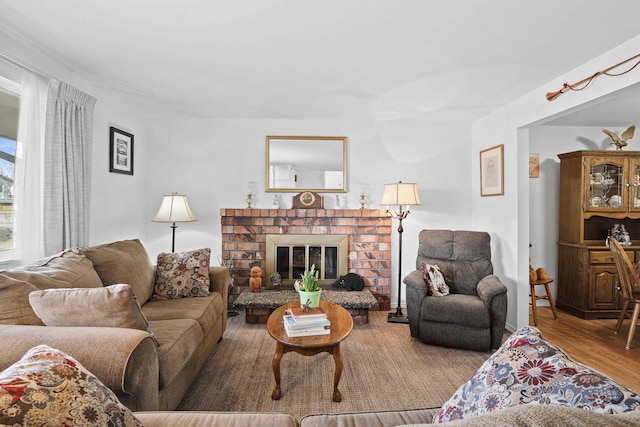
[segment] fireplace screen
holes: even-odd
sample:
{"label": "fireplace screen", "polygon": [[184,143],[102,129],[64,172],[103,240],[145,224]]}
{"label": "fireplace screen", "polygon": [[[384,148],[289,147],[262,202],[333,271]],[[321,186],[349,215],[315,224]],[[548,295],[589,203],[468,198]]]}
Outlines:
{"label": "fireplace screen", "polygon": [[314,264],[322,279],[338,279],[338,272],[337,268],[338,264],[337,255],[338,251],[336,246],[282,246],[276,245],[276,271],[280,274],[283,279],[295,279],[299,277]]}
{"label": "fireplace screen", "polygon": [[267,239],[266,261],[268,278],[275,272],[279,273],[283,285],[292,285],[295,280],[300,278],[303,273],[314,265],[318,271],[321,284],[326,283],[332,283],[342,275],[346,274],[347,270],[348,248],[346,235],[269,235]]}

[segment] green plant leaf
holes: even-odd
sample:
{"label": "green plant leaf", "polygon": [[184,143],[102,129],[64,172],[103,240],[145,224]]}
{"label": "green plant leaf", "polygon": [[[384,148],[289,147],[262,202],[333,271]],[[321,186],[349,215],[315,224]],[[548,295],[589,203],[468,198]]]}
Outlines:
{"label": "green plant leaf", "polygon": [[313,264],[310,270],[306,271],[301,275],[303,287],[306,292],[314,292],[320,290],[319,283],[319,277],[318,279],[319,272],[315,268],[315,264]]}

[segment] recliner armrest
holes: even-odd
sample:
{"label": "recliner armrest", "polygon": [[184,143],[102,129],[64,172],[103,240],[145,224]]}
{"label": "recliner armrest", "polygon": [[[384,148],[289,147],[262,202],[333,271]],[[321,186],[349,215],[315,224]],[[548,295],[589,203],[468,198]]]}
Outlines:
{"label": "recliner armrest", "polygon": [[406,276],[403,280],[408,289],[411,288],[420,301],[426,297],[428,293],[427,290],[427,286],[424,280],[420,271],[414,270],[410,274]]}
{"label": "recliner armrest", "polygon": [[506,286],[504,285],[496,275],[489,275],[480,280],[477,286],[478,295],[486,306],[490,308],[492,307],[492,302],[495,297],[502,294],[506,294],[507,290]]}
{"label": "recliner armrest", "polygon": [[414,270],[402,280],[406,286],[406,298],[407,314],[411,336],[417,337],[419,332],[419,316],[421,303],[427,296],[427,286],[420,271]]}
{"label": "recliner armrest", "polygon": [[507,313],[507,296],[506,298],[507,288],[496,275],[490,275],[485,277],[478,283],[477,290],[479,297],[488,308],[491,316],[491,348],[498,348],[501,343],[505,325]]}

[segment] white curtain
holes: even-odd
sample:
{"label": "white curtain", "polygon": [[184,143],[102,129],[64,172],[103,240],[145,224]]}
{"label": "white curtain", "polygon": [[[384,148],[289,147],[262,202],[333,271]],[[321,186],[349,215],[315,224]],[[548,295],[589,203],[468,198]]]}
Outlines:
{"label": "white curtain", "polygon": [[69,247],[88,246],[89,234],[91,175],[91,160],[93,133],[93,116],[96,99],[81,91],[57,80],[51,80],[49,88],[45,137],[44,175],[44,226],[43,230],[45,255],[53,254]]}
{"label": "white curtain", "polygon": [[31,72],[24,70],[22,76],[21,83],[19,129],[16,150],[14,195],[14,226],[13,239],[15,251],[14,258],[23,263],[29,262],[44,256],[43,223],[43,211],[42,198],[43,194],[44,138],[48,84],[48,80]]}

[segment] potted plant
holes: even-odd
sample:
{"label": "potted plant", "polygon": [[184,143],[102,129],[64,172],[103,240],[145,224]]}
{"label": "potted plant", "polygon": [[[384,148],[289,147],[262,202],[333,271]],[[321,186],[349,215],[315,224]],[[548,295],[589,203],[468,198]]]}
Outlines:
{"label": "potted plant", "polygon": [[307,305],[310,307],[318,307],[320,302],[321,290],[319,286],[319,272],[315,268],[315,264],[313,264],[310,269],[301,274],[301,281],[297,279],[294,285],[300,296],[300,302],[302,306]]}

